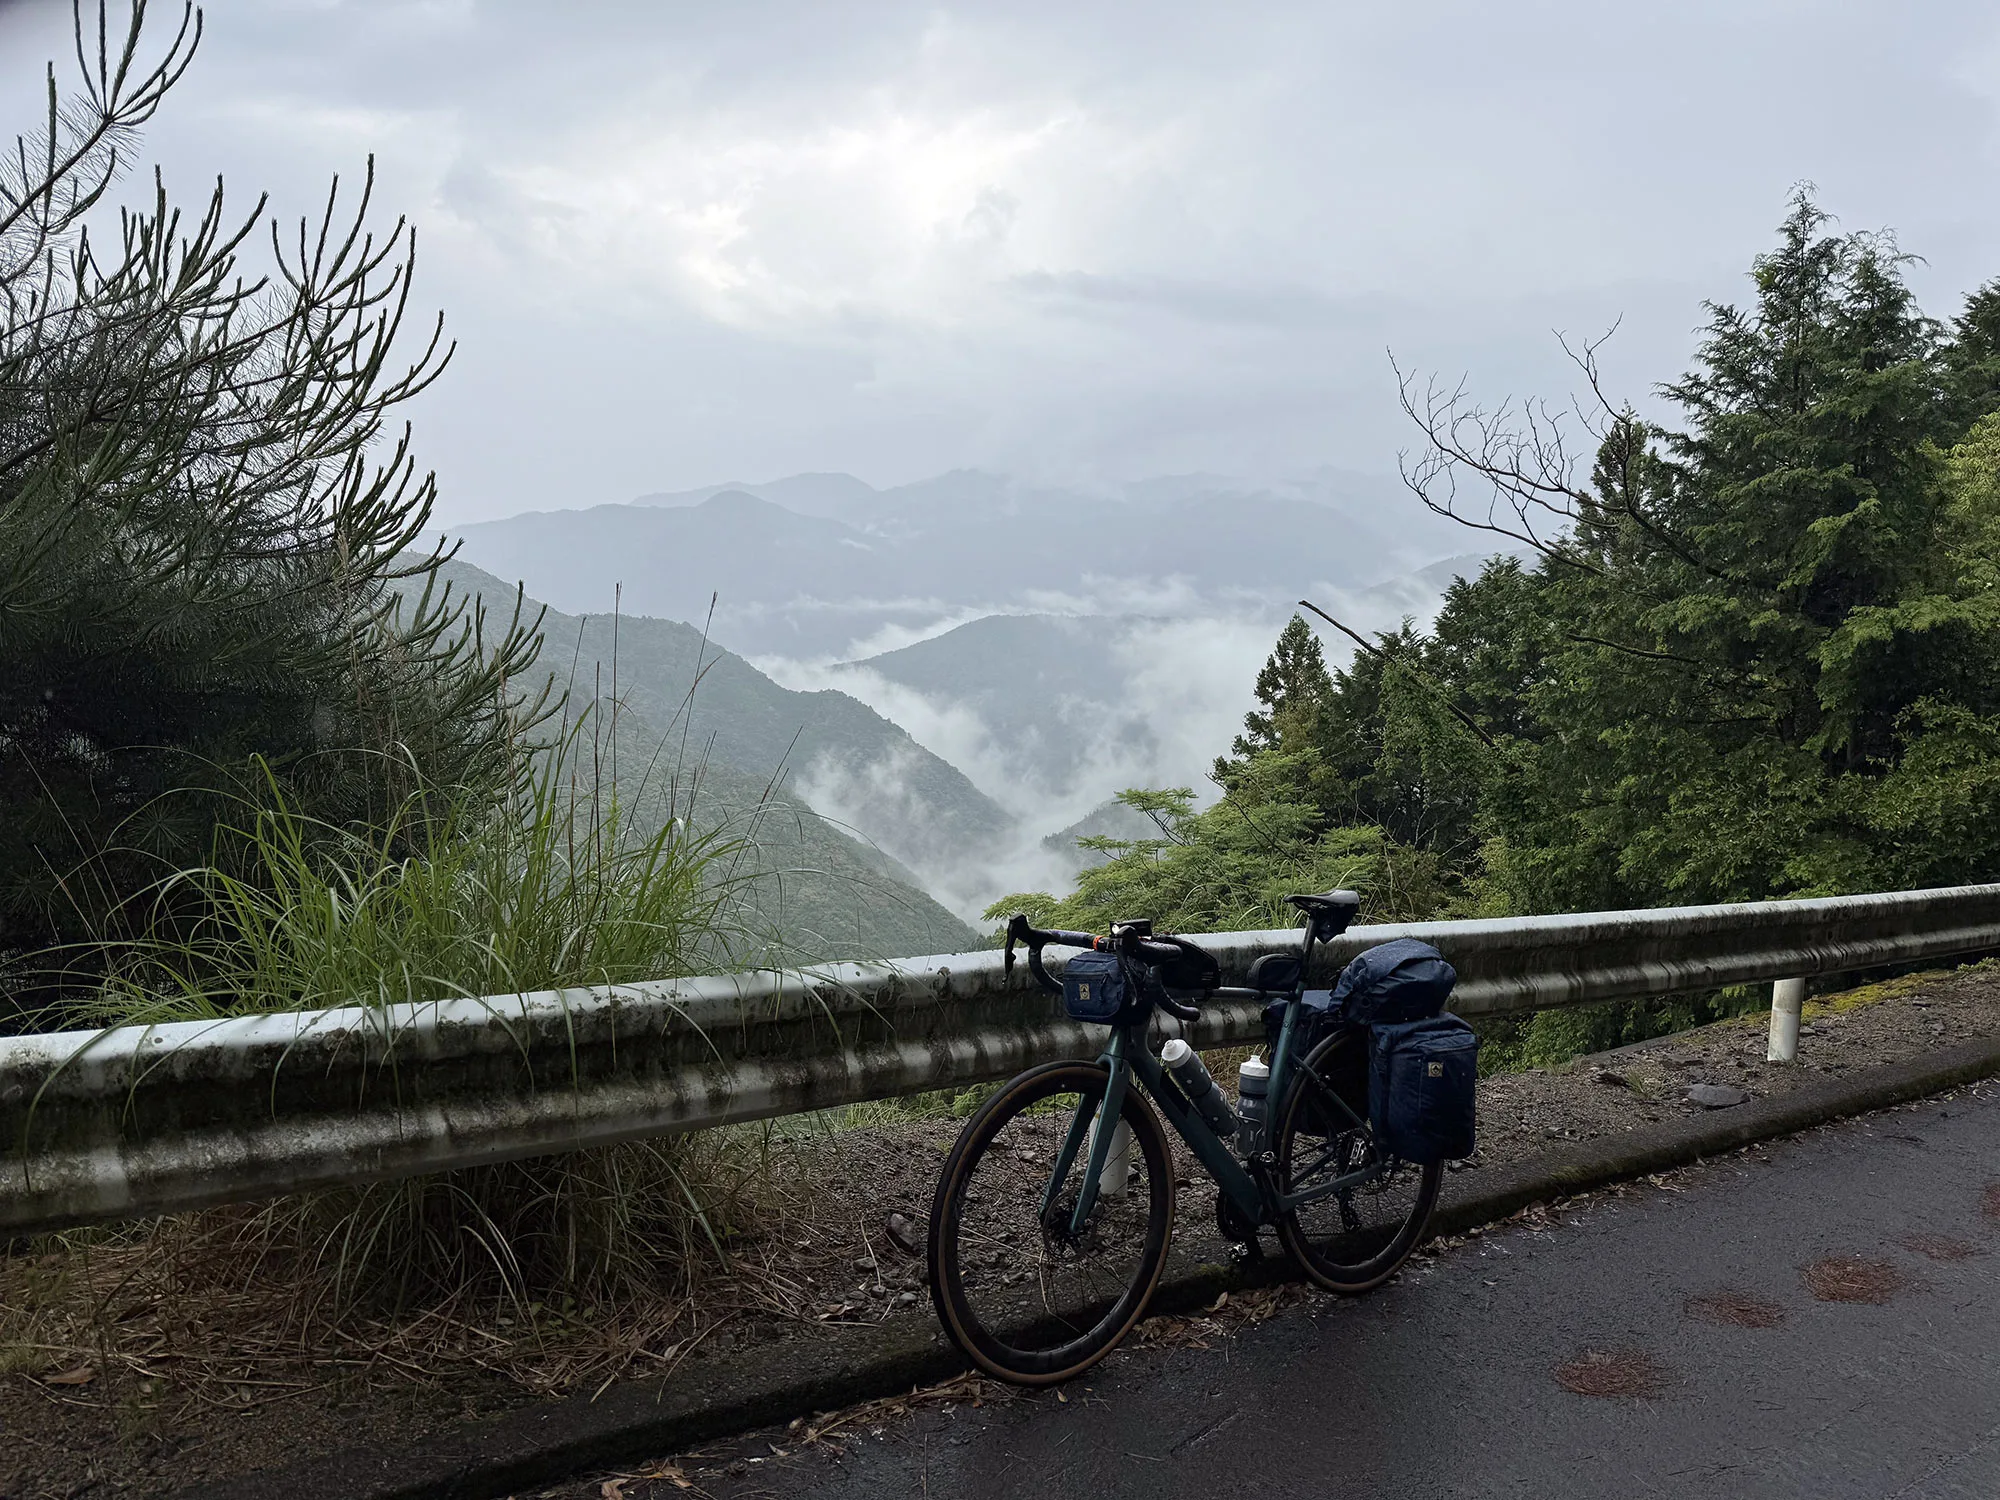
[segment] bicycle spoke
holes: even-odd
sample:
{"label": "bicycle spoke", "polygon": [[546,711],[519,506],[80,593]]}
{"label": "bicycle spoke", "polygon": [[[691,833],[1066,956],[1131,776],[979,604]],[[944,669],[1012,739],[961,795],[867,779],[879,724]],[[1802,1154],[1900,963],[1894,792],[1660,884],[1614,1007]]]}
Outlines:
{"label": "bicycle spoke", "polygon": [[[1354,1071],[1361,1055],[1344,1049],[1365,1047],[1364,1036],[1356,1031],[1322,1043],[1302,1067],[1302,1082],[1290,1105],[1278,1149],[1282,1190],[1292,1194],[1339,1184],[1323,1196],[1297,1206],[1287,1224],[1287,1244],[1327,1284],[1343,1289],[1375,1284],[1406,1254],[1428,1213],[1436,1188],[1437,1169],[1412,1166],[1380,1155],[1367,1120],[1366,1078]],[[1344,1081],[1349,1094],[1341,1094],[1329,1079]]]}
{"label": "bicycle spoke", "polygon": [[[1129,1307],[1137,1289],[1148,1286],[1164,1242],[1167,1182],[1155,1183],[1149,1156],[1132,1131],[1124,1185],[1114,1192],[1100,1189],[1079,1233],[1070,1230],[1079,1191],[1085,1182],[1092,1125],[1103,1095],[1055,1089],[1043,1097],[1029,1097],[982,1124],[980,1142],[963,1163],[952,1240],[953,1275],[949,1293],[962,1321],[984,1330],[1004,1347],[1007,1361],[1029,1364],[1088,1342],[1114,1307]],[[1078,1147],[1061,1179],[1052,1181],[1054,1167],[1073,1138]]]}

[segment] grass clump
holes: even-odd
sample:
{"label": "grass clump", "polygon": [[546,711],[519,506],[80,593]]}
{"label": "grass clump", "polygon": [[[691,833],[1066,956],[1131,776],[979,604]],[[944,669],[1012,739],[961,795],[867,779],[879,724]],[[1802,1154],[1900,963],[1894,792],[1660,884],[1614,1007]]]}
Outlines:
{"label": "grass clump", "polygon": [[294,804],[277,778],[267,776],[259,799],[238,798],[241,817],[217,825],[213,859],[201,867],[173,872],[145,894],[131,937],[106,944],[107,976],[89,999],[72,1003],[79,1018],[108,1026],[359,1004],[377,1006],[667,977],[727,966],[742,956],[752,936],[742,920],[739,863],[755,829],[695,823],[695,785],[651,828],[638,823],[581,766],[581,722],[532,759],[500,800],[423,783],[378,825],[359,827],[327,824]]}
{"label": "grass clump", "polygon": [[[767,1218],[787,1212],[770,1131],[749,1128],[701,1132],[182,1215],[141,1225],[54,1236],[0,1265],[0,1345],[52,1363],[124,1343],[126,1323],[162,1306],[197,1362],[220,1369],[240,1346],[339,1360],[390,1348],[413,1367],[465,1359],[511,1368],[528,1384],[547,1389],[674,1344],[718,1315],[698,1302],[705,1288],[727,1281],[732,1299],[763,1284],[741,1254]],[[748,900],[755,820],[707,817],[697,775],[667,793],[664,816],[637,823],[605,780],[582,718],[552,743],[526,753],[523,772],[499,800],[423,785],[385,822],[367,831],[324,824],[292,803],[278,777],[217,831],[213,860],[160,880],[125,937],[103,946],[101,987],[66,1004],[64,1017],[109,1027],[358,1004],[374,1007],[671,977],[734,967],[763,952]]]}

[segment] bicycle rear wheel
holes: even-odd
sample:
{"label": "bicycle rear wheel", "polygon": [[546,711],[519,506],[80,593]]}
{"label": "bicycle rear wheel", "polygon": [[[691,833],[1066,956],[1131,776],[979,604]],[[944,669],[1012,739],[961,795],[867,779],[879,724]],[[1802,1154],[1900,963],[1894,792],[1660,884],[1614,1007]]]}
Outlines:
{"label": "bicycle rear wheel", "polygon": [[1047,1213],[1042,1207],[1060,1150],[1078,1117],[1095,1122],[1110,1074],[1102,1064],[1058,1063],[1030,1070],[1012,1080],[972,1115],[948,1158],[934,1198],[929,1235],[929,1274],[934,1305],[949,1336],[982,1370],[1012,1382],[1041,1386],[1069,1379],[1104,1357],[1137,1322],[1162,1272],[1172,1225],[1173,1179],[1166,1139],[1152,1108],[1136,1090],[1128,1090],[1119,1115],[1130,1144],[1108,1161],[1095,1206],[1080,1235],[1069,1228],[1096,1124],[1088,1126]]}
{"label": "bicycle rear wheel", "polygon": [[[1416,1165],[1383,1155],[1368,1124],[1367,1036],[1358,1028],[1338,1031],[1310,1050],[1285,1103],[1274,1147],[1281,1193],[1298,1192],[1371,1167],[1382,1167],[1378,1176],[1310,1203],[1281,1219],[1277,1227],[1281,1244],[1310,1279],[1329,1290],[1351,1294],[1369,1290],[1386,1280],[1422,1239],[1442,1180],[1442,1164]],[[1359,1125],[1334,1102],[1336,1096],[1360,1119]]]}

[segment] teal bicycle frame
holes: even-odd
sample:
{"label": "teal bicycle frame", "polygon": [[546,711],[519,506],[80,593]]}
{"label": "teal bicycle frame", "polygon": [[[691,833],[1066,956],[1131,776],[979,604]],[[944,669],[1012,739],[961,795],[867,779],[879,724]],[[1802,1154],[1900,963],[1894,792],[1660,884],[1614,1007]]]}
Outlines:
{"label": "teal bicycle frame", "polygon": [[[1247,1224],[1271,1225],[1302,1206],[1376,1180],[1389,1169],[1381,1160],[1296,1193],[1279,1192],[1270,1147],[1296,1071],[1305,1065],[1293,1055],[1304,990],[1302,978],[1293,989],[1270,1064],[1266,1115],[1247,1165],[1239,1160],[1229,1141],[1219,1136],[1167,1076],[1164,1064],[1146,1045],[1151,1015],[1116,1029],[1097,1061],[1108,1068],[1107,1086],[1097,1109],[1081,1101],[1057,1156],[1041,1204],[1041,1222],[1047,1224],[1087,1136],[1090,1142],[1083,1178],[1070,1216],[1069,1233],[1081,1236],[1095,1205],[1127,1091],[1136,1079]],[[1367,1129],[1366,1122],[1323,1079],[1311,1079],[1354,1125]],[[1257,991],[1221,990],[1212,993],[1228,998],[1261,997]],[[1309,932],[1305,945],[1308,958],[1313,940]]]}

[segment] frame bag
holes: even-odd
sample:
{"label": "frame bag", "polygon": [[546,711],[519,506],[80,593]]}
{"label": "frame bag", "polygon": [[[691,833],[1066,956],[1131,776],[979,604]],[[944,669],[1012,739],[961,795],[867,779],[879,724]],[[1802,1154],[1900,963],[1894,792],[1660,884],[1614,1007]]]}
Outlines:
{"label": "frame bag", "polygon": [[1374,1026],[1370,1046],[1371,1075],[1370,1102],[1371,1125],[1378,1141],[1394,1156],[1419,1165],[1470,1156],[1475,1148],[1475,1128],[1478,1037],[1464,1020],[1447,1013],[1427,1019]]}
{"label": "frame bag", "polygon": [[[1301,1012],[1295,1027],[1292,1057],[1302,1059],[1324,1037],[1336,1029],[1341,1019],[1328,990],[1304,990],[1301,999]],[[1274,1058],[1281,1034],[1286,1011],[1292,1002],[1289,995],[1266,1002],[1263,1014],[1267,1054]]]}

